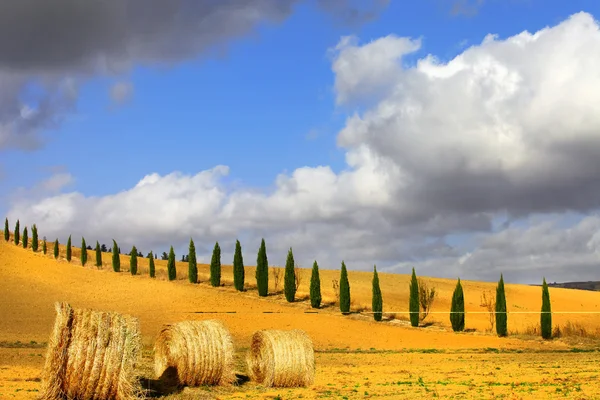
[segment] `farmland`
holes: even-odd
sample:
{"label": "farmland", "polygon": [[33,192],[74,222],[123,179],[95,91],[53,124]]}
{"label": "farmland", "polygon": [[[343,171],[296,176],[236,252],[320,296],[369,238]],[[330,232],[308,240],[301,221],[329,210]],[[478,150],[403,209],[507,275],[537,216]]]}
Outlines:
{"label": "farmland", "polygon": [[[232,288],[232,267],[223,266],[223,287],[213,288],[208,282],[208,265],[199,265],[199,285],[187,282],[187,263],[177,263],[178,279],[173,282],[166,281],[166,261],[156,260],[157,279],[149,279],[147,260],[140,258],[138,275],[132,276],[127,272],[128,256],[121,255],[122,273],[111,271],[109,253],[103,253],[104,268],[81,267],[77,248],[70,263],[65,260],[63,247],[59,259],[16,246],[11,242],[0,242],[0,273],[2,277],[2,306],[0,313],[0,398],[33,398],[38,394],[45,349],[55,318],[54,301],[66,301],[74,306],[121,312],[139,318],[145,347],[141,373],[147,388],[159,390],[170,398],[374,398],[379,397],[402,398],[592,398],[600,396],[596,366],[600,358],[595,337],[600,321],[597,314],[554,314],[554,324],[575,323],[588,333],[587,337],[567,337],[546,341],[527,333],[539,322],[539,314],[509,314],[509,338],[499,338],[489,332],[489,318],[480,305],[480,294],[484,291],[494,292],[495,283],[464,281],[467,331],[459,334],[451,332],[447,313],[455,280],[423,278],[440,293],[434,305],[425,327],[411,328],[407,321],[409,276],[379,273],[385,310],[396,312],[395,319],[376,323],[367,315],[341,315],[333,304],[311,314],[307,298],[310,270],[305,270],[298,292],[299,301],[288,305],[281,293],[259,298],[253,285],[254,268],[246,267],[247,292],[239,293]],[[232,388],[208,387],[169,392],[152,376],[152,345],[162,325],[190,319],[219,319],[228,327],[234,339],[238,374],[245,375],[244,359],[252,333],[259,329],[303,329],[311,336],[316,352],[316,378],[313,387],[293,389],[265,389],[249,381]],[[596,311],[600,302],[600,293],[551,288],[550,292],[554,311]],[[541,304],[540,287],[506,284],[508,312],[538,311]],[[349,271],[353,310],[369,310],[372,273]],[[321,269],[321,280],[324,303],[336,301],[331,281],[338,278],[339,270]],[[255,249],[247,249],[244,254],[247,263],[255,257]]]}

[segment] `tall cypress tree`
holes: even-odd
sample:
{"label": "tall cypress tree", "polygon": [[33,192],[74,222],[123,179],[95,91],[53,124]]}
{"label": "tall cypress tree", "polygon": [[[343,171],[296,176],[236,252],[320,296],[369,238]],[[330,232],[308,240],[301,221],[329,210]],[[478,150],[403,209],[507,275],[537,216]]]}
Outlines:
{"label": "tall cypress tree", "polygon": [[59,255],[59,242],[57,238],[54,243],[53,254],[54,252],[54,258],[57,259]]}
{"label": "tall cypress tree", "polygon": [[46,239],[44,239],[42,243],[42,251],[45,256],[47,253],[47,246]]}
{"label": "tall cypress tree", "polygon": [[221,256],[220,249],[218,242],[216,243],[213,250],[210,267],[210,280],[212,287],[216,287],[220,286],[221,282],[221,264],[220,260]]}
{"label": "tall cypress tree", "polygon": [[15,225],[14,236],[14,243],[17,245],[19,245],[20,241],[20,223],[18,219]]}
{"label": "tall cypress tree", "polygon": [[22,243],[24,249],[28,247],[28,229],[26,225],[23,231]]}
{"label": "tall cypress tree", "polygon": [[348,279],[347,271],[344,260],[342,261],[340,277],[339,289],[340,293],[340,311],[345,314],[350,312],[350,306],[351,302],[350,297],[350,287]]}
{"label": "tall cypress tree", "polygon": [[167,270],[168,274],[168,278],[170,281],[176,279],[176,271],[175,254],[172,246],[171,245],[170,250],[168,257]]}
{"label": "tall cypress tree", "polygon": [[234,283],[236,290],[240,291],[244,291],[244,285],[245,275],[241,245],[239,241],[240,240],[236,240],[235,250],[233,263]]}
{"label": "tall cypress tree", "polygon": [[38,250],[39,243],[38,242],[38,235],[37,226],[34,224],[32,227],[32,240],[31,247],[34,252],[37,252]]}
{"label": "tall cypress tree", "polygon": [[113,238],[112,257],[112,263],[113,271],[116,272],[120,272],[120,258],[118,248],[118,246],[115,240]]}
{"label": "tall cypress tree", "polygon": [[151,278],[155,278],[155,266],[153,252],[151,251],[148,256],[149,260],[149,275]]}
{"label": "tall cypress tree", "polygon": [[71,235],[70,235],[67,242],[66,249],[66,258],[68,262],[70,262],[72,257],[71,240]]}
{"label": "tall cypress tree", "polygon": [[188,278],[190,283],[198,283],[198,275],[196,255],[195,246],[193,241],[190,237],[189,249],[188,260]]}
{"label": "tall cypress tree", "polygon": [[5,219],[4,234],[4,238],[7,242],[10,240],[9,227],[8,219],[6,217]]}
{"label": "tall cypress tree", "polygon": [[87,262],[88,257],[87,250],[87,246],[84,238],[82,236],[81,251],[81,262],[82,266],[85,266]]}
{"label": "tall cypress tree", "polygon": [[545,278],[545,276],[543,280],[542,293],[542,298],[541,321],[541,334],[544,339],[551,339],[552,335],[552,321],[551,306],[549,292]]}
{"label": "tall cypress tree", "polygon": [[284,277],[284,291],[287,302],[294,302],[295,298],[296,289],[295,282],[294,266],[295,266],[292,248],[290,248],[288,252],[285,268]]}
{"label": "tall cypress tree", "polygon": [[263,237],[259,250],[257,258],[256,276],[257,286],[259,296],[264,297],[268,296],[268,260],[266,251],[266,247],[264,238]]}
{"label": "tall cypress tree", "polygon": [[130,254],[130,271],[131,275],[136,275],[137,273],[137,257],[138,253],[136,248],[137,247],[133,246]]}
{"label": "tall cypress tree", "polygon": [[322,299],[321,294],[320,279],[318,265],[315,259],[313,264],[310,287],[310,299],[312,308],[320,308],[321,303]]}
{"label": "tall cypress tree", "polygon": [[503,337],[508,336],[507,325],[507,307],[505,294],[504,283],[502,273],[496,289],[496,305],[495,309],[496,329],[498,336]]}
{"label": "tall cypress tree", "polygon": [[102,256],[101,247],[98,241],[97,241],[95,249],[96,262],[95,264],[98,268],[102,267]]}
{"label": "tall cypress tree", "polygon": [[454,331],[464,331],[465,322],[465,318],[464,295],[461,283],[459,278],[453,294],[451,305],[450,321]]}
{"label": "tall cypress tree", "polygon": [[372,284],[372,306],[373,316],[375,321],[382,321],[382,309],[383,311],[382,295],[379,283],[378,272],[377,274],[376,266],[374,266],[374,270]]}
{"label": "tall cypress tree", "polygon": [[413,267],[412,271],[412,275],[410,285],[409,287],[410,291],[409,305],[410,319],[411,325],[418,328],[420,316],[419,289],[415,270]]}

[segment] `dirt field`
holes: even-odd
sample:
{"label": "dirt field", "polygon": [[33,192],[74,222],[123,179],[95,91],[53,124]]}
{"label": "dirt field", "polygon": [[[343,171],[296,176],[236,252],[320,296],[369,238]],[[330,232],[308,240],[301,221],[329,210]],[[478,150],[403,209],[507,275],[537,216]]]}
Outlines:
{"label": "dirt field", "polygon": [[[242,360],[254,331],[265,328],[305,330],[312,338],[316,351],[317,372],[315,386],[305,389],[267,390],[248,381],[231,389],[210,388],[188,389],[171,394],[169,398],[364,398],[377,397],[410,398],[600,398],[600,387],[597,383],[598,343],[594,338],[566,338],[545,342],[522,334],[526,329],[539,323],[539,314],[509,314],[509,330],[521,332],[506,339],[485,332],[490,323],[486,314],[466,314],[467,333],[455,334],[448,327],[448,314],[433,314],[427,320],[435,323],[425,328],[411,328],[406,321],[409,276],[380,274],[385,310],[398,312],[395,320],[377,323],[367,316],[342,316],[333,305],[311,314],[307,300],[288,305],[280,294],[259,299],[254,287],[254,268],[246,268],[247,292],[239,293],[232,288],[231,267],[223,266],[223,287],[213,289],[208,283],[208,266],[199,266],[200,285],[187,283],[187,263],[177,263],[178,281],[166,281],[166,262],[157,260],[157,280],[147,277],[147,259],[139,259],[139,277],[128,274],[128,257],[121,255],[121,273],[114,273],[110,267],[110,253],[103,254],[104,267],[101,271],[93,267],[93,251],[88,257],[88,267],[80,267],[78,248],[73,248],[73,260],[68,264],[64,258],[64,248],[59,260],[1,241],[0,246],[0,299],[0,398],[35,398],[39,389],[39,377],[45,354],[45,345],[53,325],[55,301],[67,301],[74,306],[122,312],[139,318],[146,348],[142,372],[150,389],[157,385],[151,373],[151,345],[163,324],[189,319],[220,319],[231,330],[238,353],[238,374],[246,374]],[[600,302],[600,293],[561,289],[550,289],[553,311],[596,311]],[[506,284],[509,311],[539,311],[541,303],[541,288]],[[371,273],[349,272],[354,309],[361,309],[370,304]],[[463,281],[467,311],[484,311],[479,302],[482,290],[495,291],[495,284]],[[425,279],[440,292],[432,310],[447,313],[455,280]],[[556,314],[554,323],[576,322],[589,332],[595,332],[600,323],[598,314]],[[321,281],[324,300],[328,302],[335,300],[330,280],[339,278],[339,270],[321,270]],[[299,292],[301,299],[308,291],[310,270],[305,270]],[[247,264],[256,258],[253,249],[245,254]]]}

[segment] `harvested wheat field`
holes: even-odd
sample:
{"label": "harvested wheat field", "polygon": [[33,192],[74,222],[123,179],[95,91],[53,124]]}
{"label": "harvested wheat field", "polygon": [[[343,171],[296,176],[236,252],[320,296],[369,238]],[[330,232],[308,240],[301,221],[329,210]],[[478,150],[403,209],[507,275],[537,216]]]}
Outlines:
{"label": "harvested wheat field", "polygon": [[[545,342],[530,334],[539,319],[539,314],[508,314],[509,338],[499,338],[487,332],[490,320],[486,314],[469,314],[470,311],[485,311],[480,305],[480,295],[485,290],[493,292],[496,283],[464,282],[467,332],[456,334],[449,327],[448,314],[432,314],[425,320],[427,327],[411,328],[407,322],[409,276],[379,273],[385,311],[396,311],[395,319],[375,323],[369,315],[341,315],[336,307],[328,305],[313,314],[307,299],[310,270],[304,270],[296,304],[288,304],[280,293],[259,299],[253,284],[254,268],[246,268],[247,292],[239,293],[232,288],[232,267],[223,267],[223,286],[215,289],[208,284],[208,265],[199,266],[199,285],[188,284],[185,274],[188,265],[177,263],[178,279],[172,283],[166,280],[165,261],[156,260],[157,279],[147,277],[147,260],[139,258],[138,276],[128,274],[128,256],[122,256],[121,273],[114,273],[110,267],[110,253],[103,254],[104,267],[98,270],[92,263],[82,268],[75,247],[71,263],[64,259],[64,247],[58,259],[1,241],[0,246],[0,273],[2,277],[0,319],[0,399],[40,397],[47,348],[56,320],[55,302],[66,302],[74,308],[114,312],[134,317],[139,323],[143,346],[141,361],[137,369],[140,384],[150,395],[173,399],[196,398],[356,398],[592,398],[600,398],[600,386],[597,382],[600,353],[596,334],[600,319],[596,314],[554,314],[554,322],[563,325],[571,321],[572,335]],[[183,321],[219,320],[231,335],[234,351],[234,385],[177,388],[177,374],[163,373],[161,380],[155,376],[154,345],[163,327]],[[305,331],[312,343],[315,363],[314,382],[307,387],[271,388],[251,380],[246,361],[254,334],[259,330]],[[600,293],[550,288],[553,311],[598,310]],[[506,284],[508,311],[540,311],[541,288]],[[370,304],[371,274],[349,271],[354,311]],[[423,278],[440,292],[432,311],[447,312],[455,282],[450,280]],[[336,301],[330,281],[339,278],[337,270],[321,270],[321,284],[325,303]]]}

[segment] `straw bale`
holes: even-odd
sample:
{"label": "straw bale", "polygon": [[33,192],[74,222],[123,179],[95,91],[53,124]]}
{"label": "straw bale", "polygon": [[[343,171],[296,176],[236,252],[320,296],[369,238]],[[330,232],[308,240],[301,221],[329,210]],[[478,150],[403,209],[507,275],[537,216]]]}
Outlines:
{"label": "straw bale", "polygon": [[247,356],[247,362],[249,375],[252,380],[267,387],[303,387],[312,385],[314,381],[315,369],[314,351],[311,339],[303,330],[261,330],[254,333],[250,349]]}
{"label": "straw bale", "polygon": [[220,321],[212,320],[204,321],[185,321],[164,327],[159,334],[154,346],[155,356],[155,372],[157,377],[161,376],[168,367],[176,367],[179,383],[188,386],[211,385],[229,385],[235,380],[234,363],[234,350],[232,338],[228,330]]}
{"label": "straw bale", "polygon": [[42,399],[47,400],[70,399],[95,399],[99,400],[110,399],[127,400],[140,398],[142,391],[135,370],[141,352],[142,346],[138,319],[112,312],[101,312],[85,309],[73,309],[68,303],[55,303],[57,315],[54,327],[49,340],[45,364],[42,374]]}

